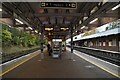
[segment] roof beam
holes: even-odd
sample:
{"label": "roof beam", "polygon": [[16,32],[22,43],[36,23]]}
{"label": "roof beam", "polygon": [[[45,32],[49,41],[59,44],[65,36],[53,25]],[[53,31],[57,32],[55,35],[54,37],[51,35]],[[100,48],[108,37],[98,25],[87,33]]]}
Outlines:
{"label": "roof beam", "polygon": [[[46,29],[48,27],[49,28],[55,25],[53,24],[45,24]],[[64,27],[68,27],[69,24],[58,24],[59,26]]]}
{"label": "roof beam", "polygon": [[61,31],[59,32],[53,32],[53,34],[58,35],[67,35],[68,33],[68,31]]}
{"label": "roof beam", "polygon": [[6,14],[2,14],[2,18],[12,18],[13,16]]}
{"label": "roof beam", "polygon": [[83,7],[79,10],[79,14],[80,13],[82,14],[80,16],[76,18],[75,24],[77,24],[81,19],[82,24],[84,20],[84,17],[90,17],[91,13],[90,13],[93,8],[98,5],[98,2],[91,2],[89,3],[85,3]]}
{"label": "roof beam", "polygon": [[46,13],[42,14],[34,14],[35,16],[40,17],[45,17],[58,16],[66,17],[73,16],[80,16],[82,14],[80,13],[68,13],[70,14],[66,13],[62,13],[64,14],[58,13],[51,13],[47,14],[49,13]]}
{"label": "roof beam", "polygon": [[15,27],[28,27],[28,26],[24,24],[19,24],[21,25],[15,25]]}
{"label": "roof beam", "polygon": [[96,17],[109,17],[118,18],[119,14],[118,16],[118,13],[102,13],[104,14],[96,15]]}
{"label": "roof beam", "polygon": [[[2,7],[6,8],[6,7],[13,11],[23,19],[29,23],[30,23],[26,18],[25,16],[24,18],[23,14],[22,16],[20,12],[11,5],[9,4],[11,3],[2,3]],[[12,14],[12,16],[13,16],[13,15]]]}
{"label": "roof beam", "polygon": [[120,3],[115,2],[113,3],[108,2],[106,3],[99,9],[94,13],[87,19],[79,26],[75,29],[75,31],[80,29],[80,27],[86,25],[92,20],[97,16],[95,15],[98,15],[102,13],[104,11],[106,11],[110,9],[116,5]]}

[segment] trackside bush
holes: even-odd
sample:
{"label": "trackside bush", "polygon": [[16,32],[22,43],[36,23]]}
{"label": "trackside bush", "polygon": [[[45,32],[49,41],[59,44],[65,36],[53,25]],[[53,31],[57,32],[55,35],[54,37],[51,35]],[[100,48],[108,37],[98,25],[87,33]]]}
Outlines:
{"label": "trackside bush", "polygon": [[2,30],[2,38],[3,46],[9,46],[12,40],[12,33],[7,30]]}
{"label": "trackside bush", "polygon": [[2,41],[3,45],[11,45],[9,44],[14,45],[18,45],[26,47],[31,47],[36,45],[40,45],[40,40],[39,36],[38,36],[31,34],[21,31],[18,30],[14,28],[12,28],[4,24],[2,24]]}

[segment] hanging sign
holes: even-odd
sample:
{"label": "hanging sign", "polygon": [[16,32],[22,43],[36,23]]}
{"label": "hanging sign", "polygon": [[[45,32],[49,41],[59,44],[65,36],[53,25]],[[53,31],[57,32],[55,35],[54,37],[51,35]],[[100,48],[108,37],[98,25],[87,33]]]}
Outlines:
{"label": "hanging sign", "polygon": [[74,2],[41,2],[41,7],[48,8],[65,8],[72,9],[77,8],[77,4]]}

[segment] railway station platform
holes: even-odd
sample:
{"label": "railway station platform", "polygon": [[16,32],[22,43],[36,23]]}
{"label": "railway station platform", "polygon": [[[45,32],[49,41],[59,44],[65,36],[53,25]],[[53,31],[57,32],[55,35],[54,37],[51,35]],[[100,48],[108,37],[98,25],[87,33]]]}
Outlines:
{"label": "railway station platform", "polygon": [[74,54],[72,54],[72,60],[71,57],[70,48],[66,48],[68,49],[66,51],[62,53],[62,55],[61,59],[54,59],[50,56],[48,56],[48,54],[46,50],[44,52],[44,59],[41,59],[40,56],[40,51],[35,52],[31,54],[24,58],[22,58],[17,61],[17,60],[6,64],[1,66],[3,66],[3,79],[6,78],[111,78],[112,79],[119,78],[114,75],[107,72],[102,68],[101,68],[90,62],[89,62],[77,55],[75,54],[80,54],[81,52],[74,51]]}
{"label": "railway station platform", "polygon": [[[94,80],[119,80],[120,76],[120,18],[120,1],[114,0],[77,0],[78,2],[74,0],[53,0],[49,3],[48,0],[41,0],[30,2],[26,0],[3,0],[0,4],[0,42],[0,71],[0,79],[5,80],[20,80],[18,79],[33,80],[47,78],[48,80],[51,78],[60,78],[60,80],[69,79],[76,79],[81,80],[85,78],[87,80],[89,79]],[[53,57],[48,54],[47,50],[53,54],[55,54],[53,59]],[[55,58],[56,56],[59,58]]]}

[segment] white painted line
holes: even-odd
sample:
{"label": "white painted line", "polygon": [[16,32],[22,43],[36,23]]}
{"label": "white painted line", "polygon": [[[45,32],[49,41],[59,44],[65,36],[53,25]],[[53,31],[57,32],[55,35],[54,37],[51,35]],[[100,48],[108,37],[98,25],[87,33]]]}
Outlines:
{"label": "white painted line", "polygon": [[[120,66],[116,65],[111,63],[98,58],[88,55],[79,51],[75,50],[74,51],[73,53],[75,53],[73,54],[78,53],[83,54],[90,57],[101,61],[114,66],[120,68]],[[65,48],[69,51],[71,50],[69,48]]]}
{"label": "white painted line", "polygon": [[74,54],[76,55],[89,62],[93,64],[94,65],[95,65],[105,71],[111,74],[116,77],[120,78],[120,76],[112,72],[101,66],[95,63],[90,61],[87,59],[76,53]]}
{"label": "white painted line", "polygon": [[8,64],[12,62],[16,62],[16,61],[28,56],[29,56],[35,53],[36,52],[40,51],[39,50],[28,54],[24,56],[22,56],[18,58],[11,60],[2,64],[0,64],[0,66],[2,66]]}
{"label": "white painted line", "polygon": [[111,63],[98,58],[91,56],[81,52],[75,50],[74,54],[75,53],[81,53],[85,55],[98,60],[106,63],[114,66],[120,68],[120,66],[116,65]]}
{"label": "white painted line", "polygon": [[[108,62],[94,57],[86,54],[84,53],[82,53],[79,51],[74,50],[73,53],[79,57],[93,64],[94,65],[95,65],[105,71],[111,74],[116,77],[120,78],[118,71],[118,70],[120,67],[120,66],[113,64]],[[68,51],[70,51],[70,48],[67,48]]]}

